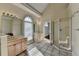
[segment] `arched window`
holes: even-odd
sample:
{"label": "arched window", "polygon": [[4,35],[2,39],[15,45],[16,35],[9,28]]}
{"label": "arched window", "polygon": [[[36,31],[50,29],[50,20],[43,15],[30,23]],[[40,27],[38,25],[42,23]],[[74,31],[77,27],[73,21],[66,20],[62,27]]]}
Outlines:
{"label": "arched window", "polygon": [[33,40],[33,25],[32,18],[28,16],[29,17],[25,17],[24,22],[24,36],[28,38],[28,41]]}
{"label": "arched window", "polygon": [[27,22],[32,22],[32,21],[31,17],[27,16],[29,17],[25,17],[24,21]]}

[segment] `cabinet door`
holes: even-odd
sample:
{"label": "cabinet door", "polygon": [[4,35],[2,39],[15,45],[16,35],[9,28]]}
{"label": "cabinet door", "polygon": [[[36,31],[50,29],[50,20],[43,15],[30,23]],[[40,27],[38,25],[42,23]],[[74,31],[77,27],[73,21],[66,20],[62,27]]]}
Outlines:
{"label": "cabinet door", "polygon": [[22,47],[21,43],[22,42],[16,44],[16,55],[20,53],[21,53],[21,45]]}
{"label": "cabinet door", "polygon": [[15,56],[15,46],[11,45],[13,46],[9,46],[8,48],[8,52],[9,56]]}
{"label": "cabinet door", "polygon": [[26,42],[26,41],[22,41],[22,51],[26,50],[26,45],[27,47]]}

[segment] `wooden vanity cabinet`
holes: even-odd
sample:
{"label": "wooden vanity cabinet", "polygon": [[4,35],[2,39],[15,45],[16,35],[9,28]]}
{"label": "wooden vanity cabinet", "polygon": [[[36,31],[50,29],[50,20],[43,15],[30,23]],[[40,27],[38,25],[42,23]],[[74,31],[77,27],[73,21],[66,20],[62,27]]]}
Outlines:
{"label": "wooden vanity cabinet", "polygon": [[[27,44],[26,43],[27,43],[27,39],[26,38],[16,38],[12,40],[8,40],[7,39],[5,41],[7,41],[6,44],[2,44],[2,47],[4,47],[4,49],[7,49],[5,50],[6,52],[3,51],[3,50],[2,50],[2,54],[3,56],[6,55],[6,56],[15,56],[23,52],[23,51],[26,51],[28,49],[26,48],[27,47]],[[3,39],[2,42],[4,42]],[[6,37],[7,38],[7,37]],[[3,49],[3,48],[2,49]]]}

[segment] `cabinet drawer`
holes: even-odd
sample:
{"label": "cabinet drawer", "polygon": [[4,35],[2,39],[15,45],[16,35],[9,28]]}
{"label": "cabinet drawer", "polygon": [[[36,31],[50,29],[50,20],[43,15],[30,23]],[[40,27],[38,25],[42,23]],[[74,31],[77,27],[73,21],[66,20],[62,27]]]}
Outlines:
{"label": "cabinet drawer", "polygon": [[8,45],[9,46],[15,45],[17,43],[15,42],[9,42]]}

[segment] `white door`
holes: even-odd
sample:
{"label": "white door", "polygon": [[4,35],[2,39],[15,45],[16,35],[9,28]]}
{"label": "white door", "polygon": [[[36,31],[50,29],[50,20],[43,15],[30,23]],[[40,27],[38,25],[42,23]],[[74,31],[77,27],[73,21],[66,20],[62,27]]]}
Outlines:
{"label": "white door", "polygon": [[72,19],[72,55],[79,55],[79,13],[75,15]]}

